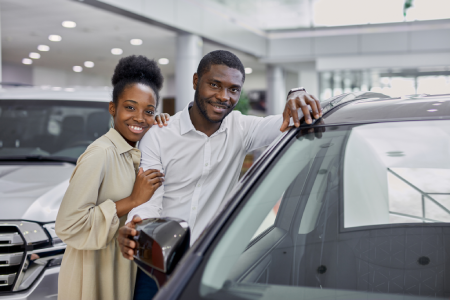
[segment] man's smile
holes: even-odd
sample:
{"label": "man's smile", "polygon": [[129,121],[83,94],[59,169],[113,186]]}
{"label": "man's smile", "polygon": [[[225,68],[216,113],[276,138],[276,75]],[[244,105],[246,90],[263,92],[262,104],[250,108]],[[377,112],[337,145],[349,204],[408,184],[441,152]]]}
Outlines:
{"label": "man's smile", "polygon": [[225,105],[222,105],[214,103],[208,103],[213,107],[213,111],[217,113],[222,113],[229,109],[229,106]]}

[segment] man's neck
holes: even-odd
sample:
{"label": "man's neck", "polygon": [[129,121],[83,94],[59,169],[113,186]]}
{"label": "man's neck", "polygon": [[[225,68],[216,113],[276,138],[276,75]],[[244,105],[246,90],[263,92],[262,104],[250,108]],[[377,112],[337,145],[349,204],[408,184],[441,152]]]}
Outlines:
{"label": "man's neck", "polygon": [[213,123],[208,121],[203,115],[199,109],[195,102],[194,102],[193,106],[189,109],[189,114],[191,121],[193,125],[196,130],[202,132],[208,136],[208,137],[215,133],[220,127],[221,123]]}

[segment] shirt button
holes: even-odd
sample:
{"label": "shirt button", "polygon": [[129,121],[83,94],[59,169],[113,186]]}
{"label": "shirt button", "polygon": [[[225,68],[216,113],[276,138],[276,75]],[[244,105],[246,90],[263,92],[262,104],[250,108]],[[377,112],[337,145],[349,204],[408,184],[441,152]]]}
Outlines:
{"label": "shirt button", "polygon": [[196,210],[196,207],[193,207],[192,210]]}
{"label": "shirt button", "polygon": [[208,163],[206,163],[205,166],[208,166]]}
{"label": "shirt button", "polygon": [[200,187],[201,185],[202,184],[198,184],[197,187]]}

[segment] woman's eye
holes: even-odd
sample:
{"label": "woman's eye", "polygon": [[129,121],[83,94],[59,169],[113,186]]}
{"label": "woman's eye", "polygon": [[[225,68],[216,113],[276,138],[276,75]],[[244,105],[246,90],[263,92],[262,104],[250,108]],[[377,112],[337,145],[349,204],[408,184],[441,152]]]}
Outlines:
{"label": "woman's eye", "polygon": [[156,113],[153,111],[147,111],[147,114],[153,115]]}
{"label": "woman's eye", "polygon": [[128,109],[134,109],[134,107],[130,106],[125,107]]}

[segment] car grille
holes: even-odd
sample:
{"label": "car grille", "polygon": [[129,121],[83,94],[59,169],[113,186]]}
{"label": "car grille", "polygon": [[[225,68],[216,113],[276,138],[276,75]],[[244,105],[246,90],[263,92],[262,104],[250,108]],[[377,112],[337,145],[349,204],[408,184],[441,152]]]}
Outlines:
{"label": "car grille", "polygon": [[0,291],[12,291],[18,275],[21,270],[25,255],[25,243],[17,227],[13,226],[0,226]]}

